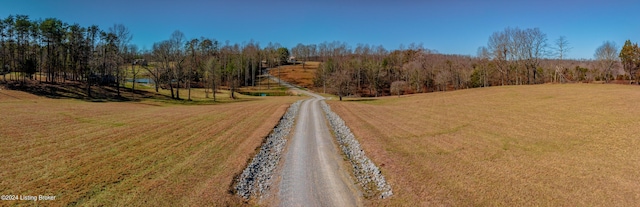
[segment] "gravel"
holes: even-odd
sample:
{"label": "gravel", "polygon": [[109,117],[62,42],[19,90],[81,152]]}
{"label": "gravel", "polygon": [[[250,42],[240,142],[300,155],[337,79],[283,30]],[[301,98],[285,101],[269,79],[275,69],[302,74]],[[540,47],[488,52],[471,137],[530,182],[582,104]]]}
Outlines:
{"label": "gravel", "polygon": [[[260,148],[260,150],[243,171],[236,181],[235,190],[237,194],[246,199],[265,194],[270,188],[272,179],[282,155],[282,152],[286,145],[287,138],[293,126],[301,101],[297,101],[291,105],[278,124],[267,137]],[[378,195],[382,199],[390,197],[393,193],[391,187],[387,182],[377,166],[366,156],[359,143],[344,122],[338,115],[331,111],[330,107],[322,100],[321,105],[334,132],[341,149],[351,164],[358,183],[368,195]]]}
{"label": "gravel", "polygon": [[246,199],[248,199],[253,196],[260,196],[267,192],[271,184],[272,178],[275,172],[283,150],[286,145],[287,137],[290,132],[300,105],[301,101],[297,101],[290,106],[278,124],[267,137],[260,148],[260,151],[255,156],[244,170],[237,180],[237,183],[235,187],[237,194]]}
{"label": "gravel", "polygon": [[364,190],[366,194],[373,195],[378,195],[382,199],[390,197],[393,193],[391,187],[387,182],[377,166],[366,156],[359,143],[355,138],[351,131],[337,114],[331,111],[330,107],[322,100],[321,105],[332,128],[335,134],[340,147],[352,165],[357,180]]}

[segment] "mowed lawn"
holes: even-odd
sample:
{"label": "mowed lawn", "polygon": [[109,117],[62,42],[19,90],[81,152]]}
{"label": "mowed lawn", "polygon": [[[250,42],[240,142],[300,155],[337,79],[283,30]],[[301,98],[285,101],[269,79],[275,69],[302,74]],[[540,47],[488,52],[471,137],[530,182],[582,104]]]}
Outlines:
{"label": "mowed lawn", "polygon": [[391,199],[369,201],[371,205],[414,206],[592,206],[634,206],[640,204],[640,87],[625,85],[567,84],[559,85],[507,86],[382,98],[376,100],[330,101],[333,110],[342,116],[373,161],[379,165],[392,186],[395,194]]}
{"label": "mowed lawn", "polygon": [[[256,98],[250,101],[212,105],[197,105],[193,106],[173,105],[152,102],[130,103],[92,103],[75,100],[61,100],[42,98],[21,92],[0,89],[0,156],[3,160],[0,164],[0,195],[47,195],[56,196],[55,201],[38,201],[37,205],[52,206],[206,206],[239,205],[243,202],[229,192],[233,177],[241,171],[264,138],[277,123],[288,107],[299,97]],[[0,201],[0,206],[18,204],[35,205],[32,201]]]}

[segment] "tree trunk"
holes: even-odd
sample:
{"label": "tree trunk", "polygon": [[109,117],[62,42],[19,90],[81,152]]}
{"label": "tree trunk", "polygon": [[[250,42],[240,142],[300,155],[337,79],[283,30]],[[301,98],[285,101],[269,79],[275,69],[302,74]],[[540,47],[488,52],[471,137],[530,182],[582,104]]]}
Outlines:
{"label": "tree trunk", "polygon": [[171,81],[171,80],[170,78],[169,85],[168,83],[171,93],[171,98],[174,99],[175,99],[175,97],[173,87]]}
{"label": "tree trunk", "polygon": [[[213,96],[213,100],[215,103],[216,99],[216,87],[215,80],[216,79],[212,79],[212,86],[213,84],[212,88],[213,88],[212,92]],[[213,77],[215,78],[215,76]]]}
{"label": "tree trunk", "polygon": [[255,86],[255,82],[256,82],[255,80],[256,66],[252,64],[251,69],[252,69],[251,74],[251,76],[252,86],[256,87]]}
{"label": "tree trunk", "polygon": [[[120,91],[120,75],[118,69],[116,69],[116,80],[117,96],[119,97],[121,96]],[[117,65],[116,67],[118,67]]]}
{"label": "tree trunk", "polygon": [[177,82],[176,89],[176,99],[180,100],[179,91],[180,83],[179,79]]}
{"label": "tree trunk", "polygon": [[156,75],[157,75],[154,81],[155,81],[154,86],[155,84],[155,90],[157,94],[159,91],[159,82],[160,78],[157,76],[161,76],[160,75],[157,68],[155,69],[156,71]]}
{"label": "tree trunk", "polygon": [[211,80],[211,78],[209,74],[208,73],[204,81],[205,97],[207,100],[209,97],[209,93],[208,95],[210,88],[209,90],[208,84]]}
{"label": "tree trunk", "polygon": [[132,94],[134,101],[135,99],[135,92],[136,76],[137,74],[134,68],[134,66],[132,63],[133,82],[132,83]]}
{"label": "tree trunk", "polygon": [[231,99],[235,99],[234,93],[235,91],[235,84],[231,83],[230,86],[231,84],[230,89],[230,95]]}
{"label": "tree trunk", "polygon": [[93,97],[91,95],[91,82],[90,75],[87,75],[86,80],[87,82],[86,83],[87,97],[89,98]]}

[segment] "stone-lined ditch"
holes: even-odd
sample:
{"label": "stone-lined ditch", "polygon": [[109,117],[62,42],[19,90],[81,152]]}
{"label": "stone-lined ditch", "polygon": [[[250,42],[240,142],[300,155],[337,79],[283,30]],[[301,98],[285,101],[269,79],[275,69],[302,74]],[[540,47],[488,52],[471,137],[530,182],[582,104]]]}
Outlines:
{"label": "stone-lined ditch", "polygon": [[[281,158],[283,150],[286,146],[287,138],[295,122],[296,117],[302,101],[297,101],[291,105],[272,132],[267,137],[261,146],[259,151],[249,163],[236,180],[234,188],[236,194],[246,199],[263,195],[270,189],[276,169]],[[335,114],[325,102],[321,100],[321,106],[326,116],[339,144],[342,151],[349,160],[358,183],[363,189],[366,197],[377,196],[382,199],[390,197],[393,193],[391,187],[387,182],[377,166],[366,156],[359,143],[339,115]]]}
{"label": "stone-lined ditch", "polygon": [[341,149],[351,164],[355,175],[358,182],[365,192],[364,192],[367,197],[378,195],[382,199],[390,197],[393,193],[391,187],[387,182],[377,166],[366,156],[359,143],[355,138],[351,131],[341,118],[331,110],[329,106],[322,100],[321,105],[334,132]]}
{"label": "stone-lined ditch", "polygon": [[285,148],[287,139],[295,120],[301,101],[297,101],[291,105],[272,132],[267,137],[261,146],[259,151],[250,162],[237,179],[234,188],[237,194],[246,199],[256,196],[262,195],[269,190],[274,173],[275,173],[284,148]]}

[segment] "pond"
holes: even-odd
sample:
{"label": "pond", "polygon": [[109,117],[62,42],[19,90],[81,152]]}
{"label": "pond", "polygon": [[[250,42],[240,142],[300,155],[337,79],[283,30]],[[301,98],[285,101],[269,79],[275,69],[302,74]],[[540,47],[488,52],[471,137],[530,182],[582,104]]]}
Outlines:
{"label": "pond", "polygon": [[[152,84],[154,83],[152,79],[148,78],[137,78],[136,81],[136,83],[147,84]],[[132,78],[128,78],[127,77],[126,82],[133,82],[133,79]]]}

